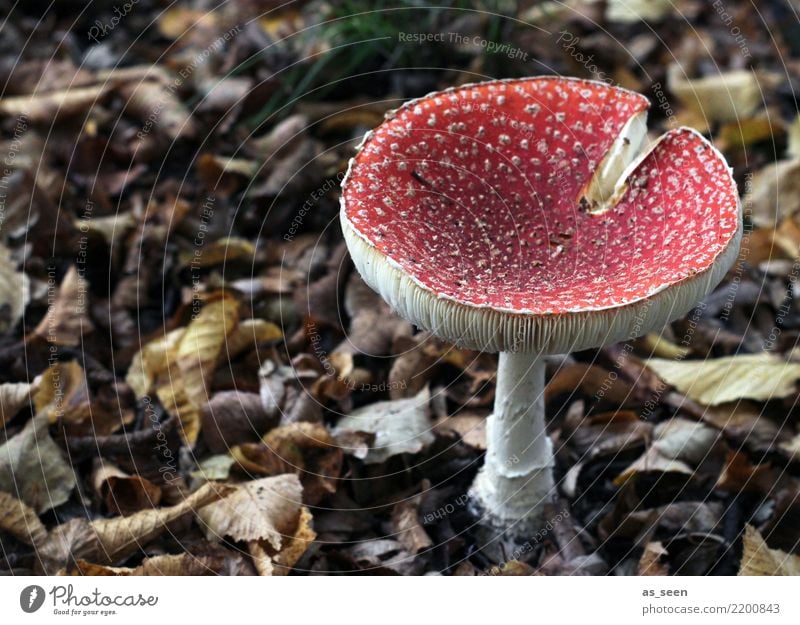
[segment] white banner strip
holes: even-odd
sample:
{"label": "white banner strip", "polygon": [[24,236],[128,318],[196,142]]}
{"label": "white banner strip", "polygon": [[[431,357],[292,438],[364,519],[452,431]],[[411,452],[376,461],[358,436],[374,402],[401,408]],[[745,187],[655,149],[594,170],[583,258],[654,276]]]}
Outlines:
{"label": "white banner strip", "polygon": [[368,577],[290,577],[286,578],[222,577],[61,578],[13,577],[0,580],[0,611],[2,622],[16,624],[72,621],[143,624],[170,622],[192,624],[248,622],[271,623],[310,623],[316,621],[329,625],[371,622],[380,625],[437,622],[473,624],[507,622],[520,618],[525,622],[558,623],[610,623],[672,622],[713,624],[758,623],[762,625],[800,622],[800,586],[796,578],[642,577],[422,577],[412,578]]}

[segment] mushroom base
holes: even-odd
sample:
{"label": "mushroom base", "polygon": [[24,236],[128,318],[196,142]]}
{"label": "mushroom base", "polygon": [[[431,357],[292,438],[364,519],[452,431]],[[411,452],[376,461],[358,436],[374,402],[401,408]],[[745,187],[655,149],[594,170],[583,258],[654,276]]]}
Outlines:
{"label": "mushroom base", "polygon": [[552,470],[553,462],[552,445],[545,431],[544,389],[545,385],[544,358],[538,354],[514,353],[504,352],[500,354],[494,411],[487,423],[487,449],[484,464],[473,485],[471,495],[475,510],[481,517],[481,522],[520,537],[535,531],[543,524],[544,505],[553,499],[555,492]]}
{"label": "mushroom base", "polygon": [[555,489],[552,468],[535,469],[526,475],[512,478],[497,475],[490,467],[482,468],[475,480],[470,493],[470,500],[473,514],[479,517],[481,524],[491,527],[506,538],[521,543],[526,541],[546,524],[545,505],[553,500]]}

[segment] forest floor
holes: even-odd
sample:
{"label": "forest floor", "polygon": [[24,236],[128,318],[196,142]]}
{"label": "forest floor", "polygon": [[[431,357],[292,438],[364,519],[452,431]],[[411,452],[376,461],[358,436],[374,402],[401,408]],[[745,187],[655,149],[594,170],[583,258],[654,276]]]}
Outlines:
{"label": "forest floor", "polygon": [[[0,461],[0,573],[150,574],[704,575],[800,573],[800,301],[796,283],[800,250],[800,124],[794,87],[800,84],[799,22],[783,2],[725,2],[649,2],[650,22],[631,20],[608,3],[522,3],[511,13],[454,2],[435,13],[404,2],[383,10],[359,2],[228,2],[215,11],[148,0],[91,3],[61,2],[45,14],[38,1],[15,7],[0,25]],[[744,199],[745,231],[741,256],[719,288],[685,317],[664,330],[629,342],[548,359],[546,406],[560,488],[544,528],[518,546],[486,544],[472,515],[469,488],[485,452],[485,424],[494,396],[497,356],[454,348],[393,315],[352,269],[338,224],[340,181],[359,139],[406,99],[476,80],[552,73],[589,77],[636,90],[652,100],[651,133],[689,124],[707,135],[728,159]]]}

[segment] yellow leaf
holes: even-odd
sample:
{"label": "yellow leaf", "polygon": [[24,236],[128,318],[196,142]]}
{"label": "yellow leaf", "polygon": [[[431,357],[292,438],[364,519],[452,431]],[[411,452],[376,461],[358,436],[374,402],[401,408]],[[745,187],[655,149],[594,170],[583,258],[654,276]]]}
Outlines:
{"label": "yellow leaf", "polygon": [[174,361],[177,351],[177,347],[185,331],[185,328],[179,328],[168,333],[162,338],[154,340],[145,345],[133,358],[126,377],[126,381],[139,399],[150,393],[157,378],[167,370],[170,362]]}
{"label": "yellow leaf", "polygon": [[258,344],[277,341],[283,338],[283,334],[280,328],[276,324],[260,319],[249,319],[240,323],[236,328],[228,337],[225,350],[227,358],[232,359],[255,348]]}
{"label": "yellow leaf", "polygon": [[794,393],[797,380],[800,379],[800,364],[786,362],[766,353],[693,361],[680,361],[661,359],[651,359],[647,361],[647,366],[666,382],[688,397],[703,404],[712,406],[741,399],[750,399],[763,401],[784,398]]}
{"label": "yellow leaf", "polygon": [[235,328],[238,322],[239,309],[238,302],[234,298],[226,296],[205,304],[199,314],[189,325],[181,338],[177,348],[176,360],[181,374],[181,378],[189,400],[198,407],[208,401],[208,383],[213,375],[214,367],[228,336]]}

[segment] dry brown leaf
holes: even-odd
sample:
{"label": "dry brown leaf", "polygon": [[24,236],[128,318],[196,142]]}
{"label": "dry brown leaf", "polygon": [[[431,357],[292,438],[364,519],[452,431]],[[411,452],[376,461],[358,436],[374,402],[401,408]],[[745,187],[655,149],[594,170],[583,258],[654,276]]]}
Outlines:
{"label": "dry brown leaf", "polygon": [[207,483],[175,506],[141,511],[126,517],[119,517],[89,521],[83,518],[76,518],[53,529],[37,550],[46,572],[54,572],[63,568],[70,562],[80,559],[103,564],[111,564],[131,555],[164,532],[168,525],[232,493],[234,489],[228,485]]}
{"label": "dry brown leaf", "polygon": [[84,560],[77,561],[74,566],[58,574],[80,575],[143,576],[201,576],[222,574],[226,573],[224,561],[219,557],[182,553],[180,554],[167,554],[145,558],[140,565],[134,568],[120,567],[114,567],[89,563]]}
{"label": "dry brown leaf", "polygon": [[604,402],[610,404],[616,409],[624,405],[634,403],[633,389],[630,385],[619,377],[613,377],[610,372],[599,366],[580,363],[560,368],[547,385],[545,389],[545,397],[546,401],[563,394],[584,395],[590,397],[601,397]]}
{"label": "dry brown leaf", "polygon": [[763,401],[787,397],[793,394],[800,375],[800,364],[786,362],[768,353],[751,354],[695,361],[678,361],[659,359],[651,359],[647,361],[647,366],[666,382],[691,399],[706,405],[713,406],[741,399],[751,399]]}
{"label": "dry brown leaf", "polygon": [[398,502],[394,507],[391,519],[394,536],[405,548],[412,555],[433,547],[433,541],[419,522],[419,508],[421,497],[417,496]]}
{"label": "dry brown leaf", "polygon": [[665,457],[652,448],[650,448],[638,459],[623,471],[613,482],[615,486],[620,487],[627,481],[639,473],[653,472],[666,473],[681,473],[685,475],[691,475],[693,472],[690,466],[681,461]]}
{"label": "dry brown leaf", "polygon": [[170,39],[180,39],[186,37],[190,31],[199,30],[203,33],[209,33],[218,30],[219,16],[217,12],[198,9],[193,9],[182,6],[175,6],[167,9],[159,15],[157,22],[158,30],[161,35]]}
{"label": "dry brown leaf", "polygon": [[276,324],[260,319],[249,319],[241,322],[237,326],[229,335],[226,343],[225,352],[227,358],[231,359],[255,349],[259,344],[275,342],[283,339],[283,334],[280,328]]}
{"label": "dry brown leaf", "polygon": [[231,450],[231,454],[245,471],[259,475],[277,475],[287,473],[295,473],[299,476],[303,485],[303,496],[306,503],[317,504],[325,495],[336,492],[343,459],[343,452],[338,443],[324,425],[307,422],[300,422],[271,429],[264,437],[259,444],[242,445]]}
{"label": "dry brown leaf", "polygon": [[435,431],[443,433],[453,433],[459,436],[464,443],[476,449],[482,450],[486,450],[486,425],[487,415],[466,411],[462,411],[455,415],[451,416],[446,416],[438,420],[435,426]]}
{"label": "dry brown leaf", "polygon": [[46,529],[39,519],[35,511],[23,502],[4,492],[0,492],[0,530],[13,536],[18,540],[29,545],[41,544],[47,533]]}
{"label": "dry brown leaf", "polygon": [[[750,213],[753,223],[757,226],[774,230],[784,219],[795,215],[800,209],[800,157],[792,160],[779,161],[768,165],[756,172],[752,179],[746,196],[744,200],[750,209]],[[790,251],[790,258],[797,257],[797,247]]]}
{"label": "dry brown leaf", "polygon": [[32,418],[21,431],[0,447],[0,490],[14,494],[40,514],[64,503],[68,500],[76,483],[73,470],[63,457],[63,452],[49,435],[47,417],[43,415]]}
{"label": "dry brown leaf", "polygon": [[646,546],[639,562],[638,573],[641,576],[665,576],[669,574],[669,566],[665,563],[661,562],[662,557],[669,554],[661,542],[649,542]]}
{"label": "dry brown leaf", "polygon": [[31,403],[31,395],[35,393],[38,386],[38,380],[33,383],[18,382],[20,383],[6,383],[0,384],[0,428],[3,428],[7,422],[11,420],[22,408]]}
{"label": "dry brown leaf", "polygon": [[0,244],[0,332],[6,332],[18,323],[29,300],[29,280],[25,274],[17,271],[11,257],[10,251]]}
{"label": "dry brown leaf", "polygon": [[77,88],[72,88],[56,92],[25,96],[20,96],[0,98],[0,115],[15,117],[24,116],[32,123],[52,123],[55,119],[85,113],[100,101],[110,89],[110,84]]}
{"label": "dry brown leaf", "polygon": [[231,496],[198,510],[198,516],[205,525],[207,534],[210,539],[228,536],[238,541],[266,541],[274,550],[280,550],[284,539],[289,536],[297,521],[301,506],[302,488],[298,477],[292,473],[250,481],[240,485]]}
{"label": "dry brown leaf", "polygon": [[201,410],[203,438],[212,453],[225,453],[233,446],[248,442],[259,440],[262,435],[278,424],[280,416],[277,410],[269,414],[264,408],[259,394],[236,391],[225,391],[216,394]]}
{"label": "dry brown leaf", "polygon": [[672,0],[609,0],[606,9],[606,19],[611,22],[627,24],[634,24],[642,21],[653,22],[661,21],[676,10]]}
{"label": "dry brown leaf", "polygon": [[703,421],[722,431],[729,437],[757,451],[765,451],[771,449],[775,443],[781,440],[781,431],[775,423],[765,416],[763,408],[755,402],[747,401],[737,401],[722,404],[705,410],[703,414]]}
{"label": "dry brown leaf", "polygon": [[118,213],[113,215],[102,217],[94,217],[90,219],[75,219],[75,226],[82,232],[92,231],[101,235],[109,245],[115,245],[136,223],[132,213]]}
{"label": "dry brown leaf", "polygon": [[91,477],[92,486],[94,490],[112,514],[127,516],[144,509],[151,509],[157,507],[161,500],[162,492],[160,487],[148,480],[138,475],[129,475],[107,462],[97,461]]}
{"label": "dry brown leaf", "polygon": [[187,553],[161,555],[145,558],[140,565],[134,568],[126,567],[116,567],[93,563],[80,559],[73,563],[65,569],[58,571],[57,575],[86,576],[199,576],[225,574],[230,572],[227,568],[225,560],[217,556],[196,555]]}
{"label": "dry brown leaf", "polygon": [[761,103],[762,97],[759,82],[754,73],[748,70],[738,70],[692,79],[687,78],[682,67],[675,63],[667,69],[668,87],[678,101],[702,123],[733,122],[751,116]]}
{"label": "dry brown leaf", "polygon": [[418,453],[434,441],[429,414],[430,392],[425,388],[415,398],[378,402],[362,407],[340,419],[334,432],[336,436],[348,432],[363,432],[375,435],[374,446],[370,448],[364,460],[365,464],[375,464],[380,463],[395,455],[407,453],[413,454]]}
{"label": "dry brown leaf", "polygon": [[152,81],[147,80],[129,84],[120,89],[120,95],[126,102],[126,111],[139,119],[145,129],[154,127],[173,141],[181,137],[192,137],[195,132],[194,122],[187,108],[176,95],[174,91],[159,81]]}
{"label": "dry brown leaf", "polygon": [[53,424],[62,419],[75,424],[91,417],[89,392],[85,374],[78,362],[73,360],[66,362],[56,362],[49,366],[42,375],[36,392],[33,397],[36,414],[46,416],[49,423]]}
{"label": "dry brown leaf", "polygon": [[273,557],[273,575],[287,575],[316,538],[316,532],[311,528],[312,516],[308,508],[304,506],[301,509],[297,524],[297,527],[293,534],[285,542],[280,552]]}
{"label": "dry brown leaf", "polygon": [[89,287],[88,283],[81,275],[75,266],[71,266],[65,275],[58,289],[58,293],[55,299],[49,307],[46,314],[34,330],[33,334],[55,345],[75,347],[81,345],[84,335],[92,331],[93,325],[87,314],[88,291]]}
{"label": "dry brown leaf", "polygon": [[749,524],[745,526],[745,533],[743,541],[743,553],[738,576],[795,576],[800,575],[800,556],[789,554],[777,549],[770,549],[759,532]]}
{"label": "dry brown leaf", "polygon": [[775,477],[769,465],[754,465],[744,453],[737,451],[729,450],[726,455],[725,464],[721,472],[716,485],[718,489],[735,492],[757,492],[768,494],[773,490],[776,482]]}

